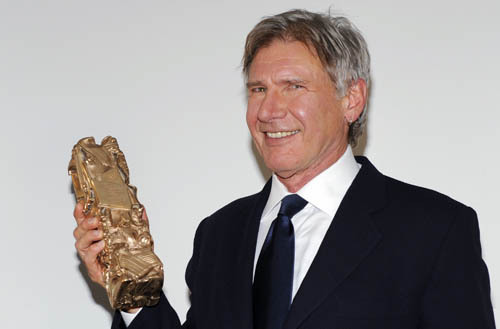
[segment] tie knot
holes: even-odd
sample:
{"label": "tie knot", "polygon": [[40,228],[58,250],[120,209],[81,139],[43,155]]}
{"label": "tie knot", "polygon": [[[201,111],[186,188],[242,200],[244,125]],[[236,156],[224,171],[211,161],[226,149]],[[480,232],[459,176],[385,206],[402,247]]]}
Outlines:
{"label": "tie knot", "polygon": [[292,194],[283,198],[279,212],[280,215],[286,216],[291,219],[292,217],[300,211],[307,205],[307,201],[300,197],[300,196],[296,194]]}

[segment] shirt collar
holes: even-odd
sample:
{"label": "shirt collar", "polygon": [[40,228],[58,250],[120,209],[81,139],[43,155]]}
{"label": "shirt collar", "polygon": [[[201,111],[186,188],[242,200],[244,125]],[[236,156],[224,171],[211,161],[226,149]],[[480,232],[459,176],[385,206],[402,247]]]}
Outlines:
{"label": "shirt collar", "polygon": [[[334,216],[337,208],[360,169],[361,165],[357,163],[353,155],[351,147],[349,145],[343,155],[333,164],[315,177],[304,186],[296,193],[317,208],[332,217]],[[262,215],[264,217],[278,205],[285,196],[291,194],[273,172],[271,191]]]}

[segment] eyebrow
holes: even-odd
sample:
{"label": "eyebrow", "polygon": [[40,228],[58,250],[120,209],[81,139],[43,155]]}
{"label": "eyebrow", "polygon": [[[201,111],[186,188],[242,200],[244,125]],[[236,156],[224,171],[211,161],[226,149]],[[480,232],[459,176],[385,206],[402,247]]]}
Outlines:
{"label": "eyebrow", "polygon": [[[280,80],[280,83],[289,84],[306,84],[309,82],[308,81],[298,78],[287,78]],[[265,84],[261,81],[250,81],[246,83],[246,87],[249,88],[250,88],[257,86],[261,86]]]}
{"label": "eyebrow", "polygon": [[247,82],[246,85],[247,88],[251,88],[256,86],[260,86],[264,84],[263,83],[262,81],[249,81],[251,82]]}
{"label": "eyebrow", "polygon": [[284,82],[288,84],[304,84],[308,83],[308,81],[298,78],[293,78],[291,79],[283,79],[282,82]]}

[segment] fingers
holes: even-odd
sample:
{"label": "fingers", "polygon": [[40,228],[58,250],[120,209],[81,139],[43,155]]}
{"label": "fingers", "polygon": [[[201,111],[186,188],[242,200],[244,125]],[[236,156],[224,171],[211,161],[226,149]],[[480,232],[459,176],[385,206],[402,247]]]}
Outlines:
{"label": "fingers", "polygon": [[[104,287],[103,270],[102,266],[98,261],[98,254],[104,249],[105,245],[103,238],[103,233],[99,226],[99,220],[94,217],[86,216],[84,213],[84,203],[79,201],[75,207],[73,215],[77,223],[77,227],[74,230],[73,234],[76,240],[75,245],[76,248],[81,260],[87,269],[90,279]],[[142,219],[149,225],[148,217],[145,208],[142,215]]]}
{"label": "fingers", "polygon": [[103,236],[103,232],[101,230],[97,229],[86,230],[77,228],[75,234],[76,241],[75,245],[78,251],[86,251],[92,244],[101,240],[102,240]]}
{"label": "fingers", "polygon": [[78,225],[79,224],[85,219],[85,216],[83,212],[84,204],[83,206],[83,201],[80,201],[76,204],[73,215]]}
{"label": "fingers", "polygon": [[102,266],[98,263],[97,256],[104,248],[105,244],[103,240],[103,232],[99,228],[99,221],[94,217],[88,217],[83,214],[83,202],[78,202],[75,207],[73,215],[77,223],[77,226],[73,233],[76,241],[75,246],[82,262],[86,266],[90,279],[104,287],[105,286],[103,278]]}
{"label": "fingers", "polygon": [[94,265],[95,266],[90,266],[86,264],[86,265],[90,279],[94,282],[95,282],[105,288],[105,284],[104,281],[102,268],[100,264],[96,261]]}
{"label": "fingers", "polygon": [[103,240],[94,243],[84,250],[78,250],[78,252],[82,261],[86,267],[91,280],[99,284],[104,287],[105,286],[103,278],[103,274],[102,268],[97,259],[97,255],[102,251],[105,245]]}
{"label": "fingers", "polygon": [[100,240],[96,242],[91,244],[86,248],[82,249],[77,248],[77,250],[82,260],[86,265],[88,264],[92,265],[95,262],[97,262],[97,256],[103,249],[105,245],[104,240]]}
{"label": "fingers", "polygon": [[95,217],[85,218],[79,222],[73,233],[74,236],[77,241],[89,231],[98,229],[99,225],[98,221]]}
{"label": "fingers", "polygon": [[89,230],[84,234],[76,241],[75,246],[82,262],[83,262],[87,269],[90,279],[104,287],[104,282],[102,274],[102,268],[97,259],[98,254],[104,249],[105,245],[104,240],[102,240],[103,235],[102,231],[96,229],[94,230]]}

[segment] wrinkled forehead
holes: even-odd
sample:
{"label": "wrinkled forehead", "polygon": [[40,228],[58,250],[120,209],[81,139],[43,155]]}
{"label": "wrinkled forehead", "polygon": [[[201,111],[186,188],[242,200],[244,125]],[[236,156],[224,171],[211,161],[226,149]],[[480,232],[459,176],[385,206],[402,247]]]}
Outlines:
{"label": "wrinkled forehead", "polygon": [[[249,74],[251,70],[252,66],[259,57],[263,57],[263,53],[267,56],[272,56],[272,52],[268,51],[271,49],[278,50],[273,46],[278,44],[291,45],[289,44],[299,45],[303,50],[307,50],[308,55],[316,60],[320,65],[323,70],[328,73],[329,72],[327,64],[323,58],[314,46],[309,42],[296,39],[298,38],[277,36],[261,44],[256,50],[252,60],[249,64],[245,75],[245,79],[248,79]],[[289,52],[287,55],[291,58],[294,54],[293,52]]]}
{"label": "wrinkled forehead", "polygon": [[266,74],[271,74],[275,71],[293,71],[304,74],[310,73],[314,75],[327,73],[319,57],[314,49],[301,41],[285,41],[278,39],[266,46],[259,49],[249,67],[247,80],[251,80],[258,76]]}

